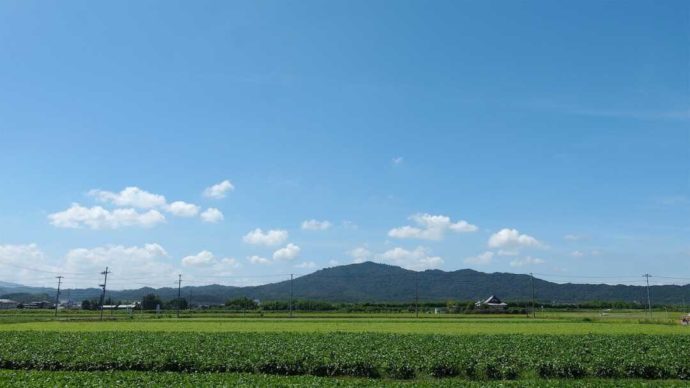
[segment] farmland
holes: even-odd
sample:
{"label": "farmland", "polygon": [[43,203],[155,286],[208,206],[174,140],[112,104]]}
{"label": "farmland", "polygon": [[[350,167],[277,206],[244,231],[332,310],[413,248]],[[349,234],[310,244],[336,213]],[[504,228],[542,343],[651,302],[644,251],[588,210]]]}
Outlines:
{"label": "farmland", "polygon": [[77,382],[143,379],[156,386],[173,381],[189,385],[309,385],[313,386],[439,384],[453,385],[459,381],[481,383],[518,380],[522,384],[540,384],[554,379],[579,384],[591,382],[613,386],[642,384],[644,380],[678,385],[690,377],[690,330],[669,319],[645,320],[636,315],[599,318],[566,313],[532,319],[521,317],[425,317],[417,319],[408,315],[386,317],[303,315],[290,319],[279,316],[256,318],[240,317],[188,317],[177,319],[143,315],[138,317],[112,316],[110,320],[94,321],[93,317],[65,316],[58,320],[47,320],[49,316],[34,312],[23,316],[0,314],[0,368],[0,380],[25,381],[27,386],[41,380],[50,385],[73,385]]}

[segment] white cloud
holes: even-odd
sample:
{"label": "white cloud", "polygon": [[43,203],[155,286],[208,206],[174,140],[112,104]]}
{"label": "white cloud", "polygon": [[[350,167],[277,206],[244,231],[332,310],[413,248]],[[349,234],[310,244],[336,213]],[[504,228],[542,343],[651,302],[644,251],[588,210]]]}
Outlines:
{"label": "white cloud", "polygon": [[136,210],[131,208],[115,209],[111,211],[98,206],[87,208],[73,202],[70,208],[63,211],[51,214],[48,217],[53,226],[65,228],[80,228],[85,226],[94,229],[114,229],[129,226],[152,227],[165,221],[165,216],[156,210],[151,210],[141,213]]}
{"label": "white cloud", "polygon": [[203,269],[203,274],[196,271],[187,272],[185,275],[192,275],[185,277],[199,284],[199,282],[204,282],[207,280],[194,280],[197,275],[202,279],[205,279],[203,275],[210,273],[217,277],[220,276],[229,276],[234,275],[234,269],[239,268],[242,266],[236,259],[229,257],[218,259],[211,251],[204,250],[195,255],[188,256],[182,259],[182,265],[190,269],[194,268]]}
{"label": "white cloud", "polygon": [[182,259],[182,264],[185,266],[196,266],[200,267],[205,266],[209,266],[215,262],[215,258],[212,252],[204,250],[194,255],[187,256]]}
{"label": "white cloud", "polygon": [[483,265],[487,265],[491,263],[494,256],[494,253],[490,251],[485,252],[473,257],[469,257],[464,260],[465,265],[466,264]]}
{"label": "white cloud", "polygon": [[257,264],[266,265],[271,263],[272,262],[268,259],[255,255],[251,256],[246,259],[252,264]]}
{"label": "white cloud", "polygon": [[363,247],[359,247],[354,249],[350,252],[351,257],[353,257],[354,261],[354,263],[361,263],[371,259],[372,255],[372,253],[367,249]]}
{"label": "white cloud", "polygon": [[[108,286],[112,289],[121,289],[133,286],[132,279],[137,279],[149,286],[166,286],[173,283],[179,271],[167,262],[168,254],[160,244],[151,243],[143,246],[135,246],[111,245],[93,248],[79,248],[70,250],[65,257],[65,267],[66,273],[83,273],[94,274],[86,278],[82,277],[76,280],[79,286],[95,286],[103,279],[98,275],[108,266],[111,273],[108,278]],[[65,281],[73,281],[71,277],[66,275]]]}
{"label": "white cloud", "polygon": [[221,221],[225,218],[224,217],[223,213],[219,210],[215,208],[209,208],[200,214],[202,221],[210,223],[216,223]]}
{"label": "white cloud", "polygon": [[[168,204],[165,196],[148,192],[137,187],[130,186],[117,193],[98,189],[91,190],[88,194],[93,197],[98,201],[125,208],[129,207],[143,209],[159,209],[181,217],[192,217],[197,215],[200,209],[197,205],[181,201],[175,201]],[[127,209],[120,209],[111,210],[114,212]]]}
{"label": "white cloud", "polygon": [[517,250],[504,250],[502,249],[497,252],[498,256],[515,256],[519,255],[519,251]]}
{"label": "white cloud", "polygon": [[571,256],[576,257],[583,257],[585,254],[583,252],[579,251],[576,250],[571,253]]}
{"label": "white cloud", "polygon": [[203,193],[205,197],[217,199],[221,199],[226,197],[226,193],[234,190],[233,184],[228,180],[224,180],[224,181],[206,188]]}
{"label": "white cloud", "polygon": [[[51,265],[47,262],[47,258],[43,251],[35,243],[27,244],[11,245],[13,244],[0,245],[0,279],[4,281],[26,285],[47,286],[54,287],[53,275],[58,275],[60,272],[58,267]],[[39,272],[26,268],[39,269]]]}
{"label": "white cloud", "polygon": [[314,268],[316,267],[316,263],[312,261],[306,261],[304,262],[303,262],[294,266],[295,268],[310,269]]}
{"label": "white cloud", "polygon": [[302,222],[301,227],[304,230],[325,230],[329,229],[332,225],[331,222],[324,220],[325,221],[320,221],[313,219]]}
{"label": "white cloud", "polygon": [[168,205],[166,208],[167,211],[176,216],[185,217],[193,217],[197,215],[200,209],[199,206],[181,201],[175,201]]}
{"label": "white cloud", "polygon": [[533,258],[528,256],[520,259],[516,259],[511,261],[510,264],[511,267],[521,267],[531,265],[536,265],[543,264],[545,261],[541,259],[537,258]]}
{"label": "white cloud", "polygon": [[448,230],[459,233],[473,232],[477,230],[477,226],[468,223],[467,221],[461,220],[455,223],[451,222],[451,219],[447,216],[442,215],[416,214],[409,217],[409,219],[415,222],[418,226],[404,226],[392,229],[388,232],[388,236],[403,239],[409,238],[414,239],[441,240]]}
{"label": "white cloud", "polygon": [[301,250],[299,246],[294,244],[290,243],[284,247],[275,251],[273,254],[273,260],[292,260],[296,258],[299,254]]}
{"label": "white cloud", "polygon": [[331,259],[333,260],[329,260],[328,264],[330,265],[328,266],[338,266],[340,264],[338,260]]}
{"label": "white cloud", "polygon": [[117,193],[96,189],[89,191],[89,195],[94,197],[101,202],[111,203],[118,206],[127,207],[133,207],[146,209],[153,208],[162,207],[166,205],[166,200],[164,196],[151,193],[134,186],[130,186]]}
{"label": "white cloud", "polygon": [[287,240],[288,236],[288,232],[284,230],[270,230],[264,233],[260,227],[246,234],[243,238],[243,242],[254,245],[262,245],[271,246],[278,245],[283,243]]}
{"label": "white cloud", "polygon": [[511,229],[505,228],[489,237],[488,243],[489,248],[502,248],[515,249],[523,247],[539,247],[543,245],[535,238],[525,234],[521,234],[517,229]]}
{"label": "white cloud", "polygon": [[403,163],[404,162],[404,158],[400,156],[393,158],[392,161],[393,165],[399,165]]}
{"label": "white cloud", "polygon": [[405,268],[415,270],[423,270],[438,267],[444,263],[443,258],[436,256],[430,256],[426,248],[418,247],[414,250],[410,251],[399,247],[397,247],[383,253],[381,257],[383,261]]}

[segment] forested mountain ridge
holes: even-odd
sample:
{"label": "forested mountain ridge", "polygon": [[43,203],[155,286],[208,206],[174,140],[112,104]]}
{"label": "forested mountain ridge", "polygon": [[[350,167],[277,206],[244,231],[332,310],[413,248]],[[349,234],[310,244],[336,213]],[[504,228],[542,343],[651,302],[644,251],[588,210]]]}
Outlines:
{"label": "forested mountain ridge", "polygon": [[[322,269],[310,274],[295,278],[292,284],[293,298],[334,302],[404,302],[413,301],[417,289],[420,301],[478,300],[495,294],[505,301],[527,300],[531,298],[531,279],[529,275],[506,273],[485,273],[467,269],[447,272],[439,270],[413,271],[390,265],[368,262]],[[642,286],[595,284],[560,284],[534,278],[535,297],[540,301],[552,303],[568,303],[592,301],[620,301],[646,303],[646,289]],[[193,303],[213,304],[222,303],[228,299],[242,296],[262,300],[287,300],[290,296],[290,280],[251,287],[239,287],[216,285],[182,287],[182,297],[193,299]],[[682,304],[685,295],[690,296],[690,286],[663,285],[650,287],[653,303]],[[155,293],[165,300],[177,298],[177,288],[153,288],[145,287],[140,289],[107,291],[107,296],[115,300],[140,300],[145,294]],[[81,300],[100,297],[100,288],[62,290],[61,299]],[[54,293],[55,289],[20,286],[6,287],[0,286],[0,295],[14,293]]]}

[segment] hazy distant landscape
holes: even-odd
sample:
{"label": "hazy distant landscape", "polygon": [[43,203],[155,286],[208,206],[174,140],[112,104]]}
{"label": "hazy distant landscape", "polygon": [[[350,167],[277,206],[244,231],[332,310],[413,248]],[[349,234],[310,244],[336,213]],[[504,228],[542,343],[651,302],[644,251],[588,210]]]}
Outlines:
{"label": "hazy distant landscape", "polygon": [[[484,273],[469,269],[447,272],[439,270],[411,271],[396,266],[368,262],[324,269],[294,279],[292,286],[293,298],[318,301],[353,303],[384,302],[410,303],[417,297],[422,301],[442,302],[449,301],[474,301],[486,299],[489,295],[497,295],[505,301],[531,301],[531,279],[529,275],[502,273]],[[647,301],[646,286],[554,283],[536,278],[534,284],[537,301],[552,304],[565,304],[597,301],[604,302],[633,302],[645,307]],[[193,297],[192,302],[198,304],[222,304],[231,299],[243,297],[262,300],[285,301],[289,299],[291,286],[290,280],[258,286],[237,287],[214,285],[181,288],[181,294],[186,298]],[[682,306],[687,296],[690,303],[690,286],[663,285],[650,287],[654,304]],[[107,290],[106,297],[123,301],[140,301],[144,295],[154,293],[166,301],[177,297],[178,289],[172,287],[155,289],[146,287],[132,290]],[[56,289],[18,286],[9,287],[0,283],[0,295],[11,298],[14,293],[44,294],[54,296]],[[62,290],[62,296],[80,302],[85,299],[95,299],[101,295],[101,288]]]}

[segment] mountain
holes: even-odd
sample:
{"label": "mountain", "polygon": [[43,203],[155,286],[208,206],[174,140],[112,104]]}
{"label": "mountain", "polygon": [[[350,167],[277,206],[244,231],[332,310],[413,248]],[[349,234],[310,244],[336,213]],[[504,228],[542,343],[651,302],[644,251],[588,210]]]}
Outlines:
{"label": "mountain", "polygon": [[[531,279],[529,275],[505,273],[485,273],[467,269],[448,272],[439,270],[413,271],[390,265],[367,262],[359,264],[345,265],[319,270],[311,274],[295,278],[292,284],[293,298],[337,302],[407,302],[415,300],[416,284],[420,301],[476,300],[495,295],[506,301],[527,300],[531,298]],[[537,299],[546,302],[569,303],[589,301],[607,301],[646,302],[646,287],[623,285],[555,283],[535,278],[534,287]],[[262,300],[287,300],[290,296],[290,280],[281,282],[249,287],[238,287],[215,285],[182,288],[182,295],[187,298],[191,297],[193,303],[222,303],[228,299],[244,296]],[[690,285],[680,286],[667,285],[650,287],[653,303],[681,304],[685,295],[690,295]],[[146,288],[108,292],[108,296],[116,300],[139,300],[143,295],[154,293],[167,300],[177,297],[177,288],[164,288],[156,289]],[[62,297],[74,300],[92,299],[100,297],[100,288],[63,290]],[[22,286],[8,289],[0,285],[0,294],[11,292],[29,292],[54,294],[55,290]]]}
{"label": "mountain", "polygon": [[10,288],[23,287],[19,284],[6,282],[0,281],[0,288]]}

